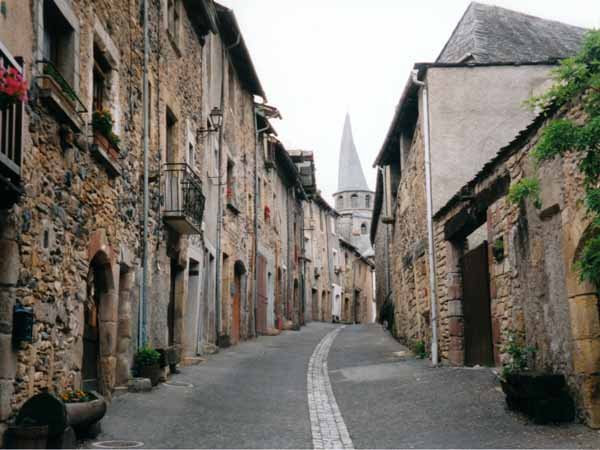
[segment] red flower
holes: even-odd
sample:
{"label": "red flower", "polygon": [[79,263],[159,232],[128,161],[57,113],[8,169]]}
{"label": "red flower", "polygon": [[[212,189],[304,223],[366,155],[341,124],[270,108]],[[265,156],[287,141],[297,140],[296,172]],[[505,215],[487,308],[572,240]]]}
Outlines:
{"label": "red flower", "polygon": [[15,68],[11,67],[7,69],[0,67],[0,105],[8,106],[18,101],[24,102],[27,101],[27,91],[28,87],[27,82],[22,75]]}

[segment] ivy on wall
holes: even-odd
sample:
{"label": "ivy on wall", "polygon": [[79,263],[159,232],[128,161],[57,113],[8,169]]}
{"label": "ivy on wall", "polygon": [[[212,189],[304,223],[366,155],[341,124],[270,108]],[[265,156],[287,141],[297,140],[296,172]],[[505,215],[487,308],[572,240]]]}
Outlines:
{"label": "ivy on wall", "polygon": [[[600,30],[592,30],[586,35],[582,48],[576,56],[563,60],[554,72],[555,83],[551,89],[542,96],[534,97],[528,101],[530,106],[545,108],[551,105],[558,107],[567,106],[580,101],[587,116],[582,124],[563,118],[553,120],[542,130],[539,141],[532,153],[536,165],[570,153],[581,154],[579,168],[584,177],[585,205],[592,220],[592,224],[576,264],[582,281],[589,281],[600,289],[600,96]],[[509,192],[509,201],[516,203],[522,202],[527,197],[533,197],[539,208],[539,181],[535,178],[524,178],[512,186]]]}

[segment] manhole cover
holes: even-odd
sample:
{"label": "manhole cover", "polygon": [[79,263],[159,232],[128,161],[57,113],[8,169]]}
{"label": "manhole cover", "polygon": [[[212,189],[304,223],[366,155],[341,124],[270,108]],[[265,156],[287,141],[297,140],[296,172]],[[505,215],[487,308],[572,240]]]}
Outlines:
{"label": "manhole cover", "polygon": [[193,387],[193,384],[184,382],[178,382],[174,381],[172,382],[166,382],[163,384],[167,386],[178,387]]}
{"label": "manhole cover", "polygon": [[143,442],[136,441],[120,440],[111,440],[109,441],[103,441],[92,443],[92,446],[96,448],[114,448],[118,449],[133,448],[139,448],[144,446]]}

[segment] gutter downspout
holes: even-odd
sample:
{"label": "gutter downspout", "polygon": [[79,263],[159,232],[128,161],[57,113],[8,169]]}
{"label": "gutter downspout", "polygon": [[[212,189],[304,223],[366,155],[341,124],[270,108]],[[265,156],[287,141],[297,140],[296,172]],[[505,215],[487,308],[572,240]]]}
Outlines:
{"label": "gutter downspout", "polygon": [[148,0],[144,0],[143,12],[144,22],[143,34],[144,38],[143,69],[143,234],[142,239],[143,243],[142,256],[142,272],[140,304],[140,314],[138,340],[138,348],[146,346],[146,316],[148,288],[148,222],[149,218],[148,157],[148,148],[149,138],[148,134],[149,123],[148,75],[149,42],[148,25]]}
{"label": "gutter downspout", "polygon": [[333,316],[332,312],[333,306],[333,298],[334,292],[333,281],[333,274],[331,256],[332,252],[332,248],[330,245],[330,235],[329,237],[330,229],[330,216],[326,212],[325,217],[326,244],[327,246],[327,258],[329,281],[330,294],[329,296],[331,301],[330,304],[329,317],[326,321],[332,320]]}
{"label": "gutter downspout", "polygon": [[306,277],[306,260],[304,226],[304,213],[303,202],[304,200],[300,199],[300,201],[296,203],[295,207],[300,207],[300,212],[301,222],[300,220],[301,225],[299,226],[301,246],[300,250],[302,265],[300,285],[301,285],[301,312],[299,320],[299,325],[306,324],[306,285],[305,281]]}
{"label": "gutter downspout", "polygon": [[[384,264],[385,286],[386,289],[382,304],[386,301],[391,291],[390,263],[389,258],[389,245],[390,241],[389,234],[389,224],[381,222],[385,226],[384,243]],[[381,174],[383,181],[383,201],[385,213],[384,216],[388,217],[390,213],[388,210],[388,201],[387,182],[384,168],[380,166],[378,168]],[[376,313],[379,314],[379,311]]]}
{"label": "gutter downspout", "polygon": [[219,339],[221,328],[221,313],[222,257],[222,224],[223,220],[222,189],[223,185],[222,162],[223,130],[225,126],[224,90],[225,82],[225,70],[226,48],[223,41],[221,41],[221,72],[220,107],[223,117],[223,121],[221,127],[219,128],[217,158],[218,171],[217,178],[218,193],[217,200],[217,225],[216,248],[216,256],[215,279],[216,283],[215,290],[215,312],[216,318],[215,323],[216,341],[217,347],[219,344]]}
{"label": "gutter downspout", "polygon": [[411,79],[414,84],[422,88],[423,112],[423,122],[422,126],[423,130],[426,188],[427,212],[428,252],[430,297],[432,341],[431,344],[431,357],[433,366],[437,366],[438,362],[437,312],[436,270],[435,249],[433,227],[433,209],[432,190],[431,167],[430,139],[429,118],[428,91],[426,82],[418,80],[418,72],[413,70]]}
{"label": "gutter downspout", "polygon": [[222,162],[222,151],[224,135],[223,130],[225,126],[224,90],[225,84],[225,68],[226,52],[240,43],[240,35],[238,34],[236,41],[231,46],[226,46],[223,40],[220,38],[221,50],[221,79],[220,108],[223,115],[223,120],[222,125],[219,129],[218,144],[218,155],[217,159],[218,169],[217,224],[216,249],[216,256],[215,279],[216,283],[215,290],[215,312],[216,318],[215,322],[216,344],[219,345],[219,336],[221,325],[221,295],[222,249],[222,233],[223,211],[222,198],[223,200],[222,189],[223,185]]}
{"label": "gutter downspout", "polygon": [[269,123],[264,128],[258,129],[257,112],[258,114],[258,106],[255,104],[254,109],[255,146],[255,160],[254,169],[255,173],[254,190],[254,220],[253,265],[253,295],[254,317],[254,333],[256,338],[258,336],[257,321],[257,307],[258,269],[257,265],[258,259],[258,192],[260,184],[260,181],[258,177],[258,170],[259,148],[258,144],[259,140],[259,134],[269,129]]}

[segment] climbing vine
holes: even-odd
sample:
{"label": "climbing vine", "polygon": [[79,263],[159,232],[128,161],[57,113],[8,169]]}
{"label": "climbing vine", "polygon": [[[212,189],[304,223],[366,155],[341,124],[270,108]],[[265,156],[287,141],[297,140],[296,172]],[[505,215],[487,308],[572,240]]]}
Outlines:
{"label": "climbing vine", "polygon": [[[585,205],[592,219],[592,229],[583,245],[582,251],[576,264],[582,280],[592,282],[596,287],[600,287],[600,100],[600,30],[592,30],[586,35],[581,50],[576,56],[563,60],[554,72],[555,84],[543,95],[531,98],[528,102],[530,106],[546,108],[551,105],[557,108],[581,101],[586,117],[582,124],[564,118],[552,120],[542,131],[538,143],[531,153],[537,167],[541,163],[569,153],[581,154],[579,168],[584,177]],[[539,182],[532,178],[524,178],[510,188],[509,201],[518,203],[528,196],[534,197],[539,208]]]}

